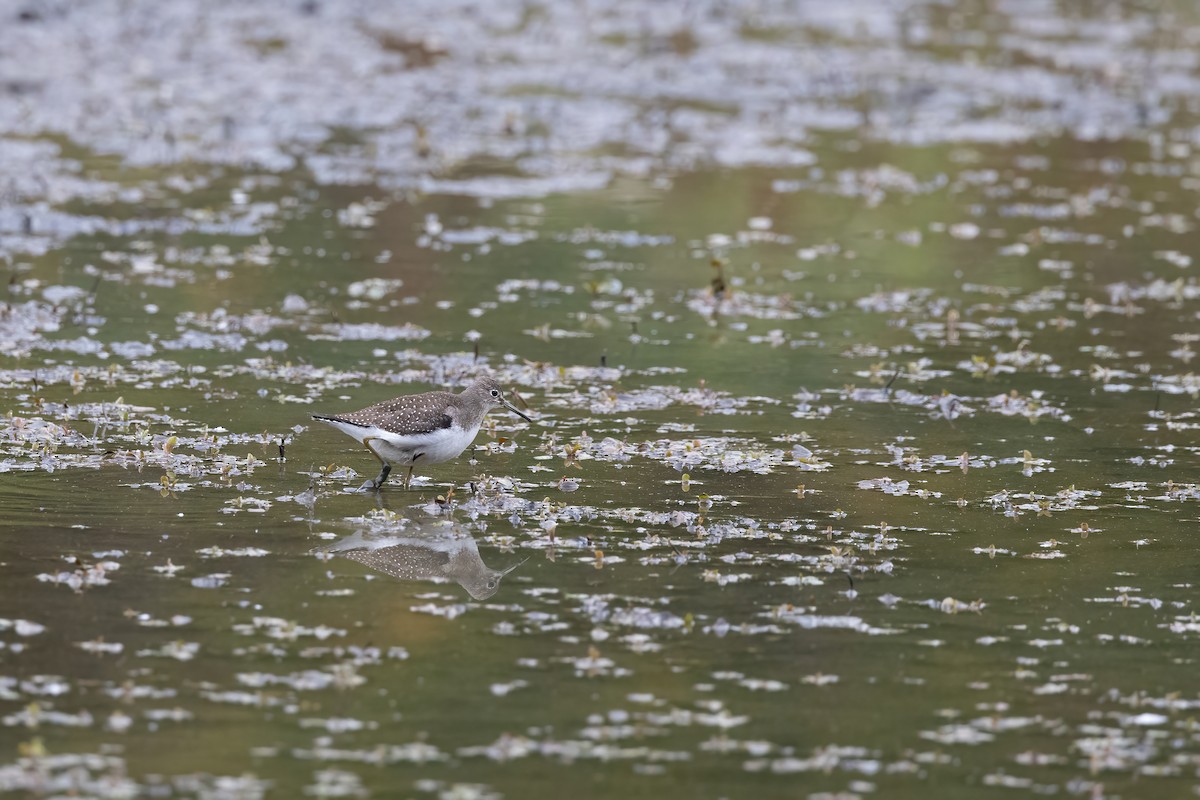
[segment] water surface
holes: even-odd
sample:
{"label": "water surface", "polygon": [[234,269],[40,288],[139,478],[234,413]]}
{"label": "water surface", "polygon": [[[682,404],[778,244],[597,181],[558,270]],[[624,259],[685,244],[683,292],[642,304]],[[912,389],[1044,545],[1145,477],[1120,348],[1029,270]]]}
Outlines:
{"label": "water surface", "polygon": [[[1142,113],[1116,78],[1094,90],[1115,104],[1103,137],[1083,119],[1050,135],[1035,114],[1019,134],[879,135],[879,108],[848,128],[820,126],[768,156],[655,166],[642,176],[621,165],[593,184],[529,184],[550,174],[480,162],[441,172],[419,193],[402,177],[332,182],[309,162],[220,164],[210,150],[147,166],[47,134],[11,138],[74,166],[82,186],[111,182],[125,191],[46,202],[3,228],[11,278],[0,324],[0,791],[38,795],[559,797],[565,785],[586,795],[677,796],[1186,796],[1197,789],[1195,561],[1199,290],[1188,244],[1195,225],[1191,112],[1155,95]],[[379,467],[367,451],[308,415],[361,407],[402,393],[459,387],[481,372],[495,376],[527,402],[534,423],[497,411],[469,453],[374,495],[353,491]],[[1065,36],[1078,44],[1046,71],[1080,78],[1087,48],[1119,49],[1123,27],[1048,13],[1061,27],[1032,30],[1034,16],[1006,17],[1018,38],[978,45],[1007,53]],[[407,548],[392,575],[340,554],[346,537]],[[966,36],[961,23],[928,12],[933,38],[908,41],[906,60]],[[320,146],[362,167],[362,140],[343,131]],[[428,580],[447,553],[457,560],[452,579]],[[953,115],[989,114],[950,92]],[[1180,53],[1152,36],[1137,41],[1147,52]],[[844,36],[911,36],[869,27]]]}

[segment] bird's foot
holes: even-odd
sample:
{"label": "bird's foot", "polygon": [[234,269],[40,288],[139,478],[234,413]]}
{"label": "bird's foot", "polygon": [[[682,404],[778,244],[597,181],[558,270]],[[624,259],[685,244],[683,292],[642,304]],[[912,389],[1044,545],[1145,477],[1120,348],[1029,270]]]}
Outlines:
{"label": "bird's foot", "polygon": [[365,482],[358,490],[358,491],[363,493],[378,492],[380,488],[380,484],[376,480],[372,479]]}

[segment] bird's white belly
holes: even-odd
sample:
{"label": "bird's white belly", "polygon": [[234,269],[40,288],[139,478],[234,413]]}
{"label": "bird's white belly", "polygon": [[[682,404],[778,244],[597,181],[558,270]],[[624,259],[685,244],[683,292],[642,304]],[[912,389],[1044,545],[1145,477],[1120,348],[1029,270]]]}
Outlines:
{"label": "bird's white belly", "polygon": [[468,429],[453,426],[418,435],[400,435],[376,428],[367,431],[363,441],[370,446],[385,460],[397,466],[405,466],[441,463],[453,459],[464,451],[474,440],[478,432],[478,426]]}

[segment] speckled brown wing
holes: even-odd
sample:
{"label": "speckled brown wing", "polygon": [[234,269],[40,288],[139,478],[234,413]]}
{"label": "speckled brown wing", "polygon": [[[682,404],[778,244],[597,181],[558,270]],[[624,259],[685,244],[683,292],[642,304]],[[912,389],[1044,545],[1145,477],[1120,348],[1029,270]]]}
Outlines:
{"label": "speckled brown wing", "polygon": [[445,571],[451,557],[445,552],[409,546],[400,545],[372,550],[352,551],[340,553],[345,557],[388,575],[402,580],[416,580],[446,577]]}
{"label": "speckled brown wing", "polygon": [[445,412],[456,396],[450,393],[438,391],[394,398],[352,413],[336,415],[336,419],[356,425],[377,427],[389,432],[401,435],[426,433],[451,427],[454,419]]}

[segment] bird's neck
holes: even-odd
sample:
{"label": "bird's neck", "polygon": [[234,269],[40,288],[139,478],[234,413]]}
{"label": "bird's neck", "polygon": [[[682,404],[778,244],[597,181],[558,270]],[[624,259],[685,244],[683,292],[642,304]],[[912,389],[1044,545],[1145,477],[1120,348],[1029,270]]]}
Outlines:
{"label": "bird's neck", "polygon": [[482,409],[472,413],[472,409],[461,407],[455,407],[450,413],[452,419],[455,425],[464,430],[470,431],[478,429],[481,425],[487,413],[487,409]]}

